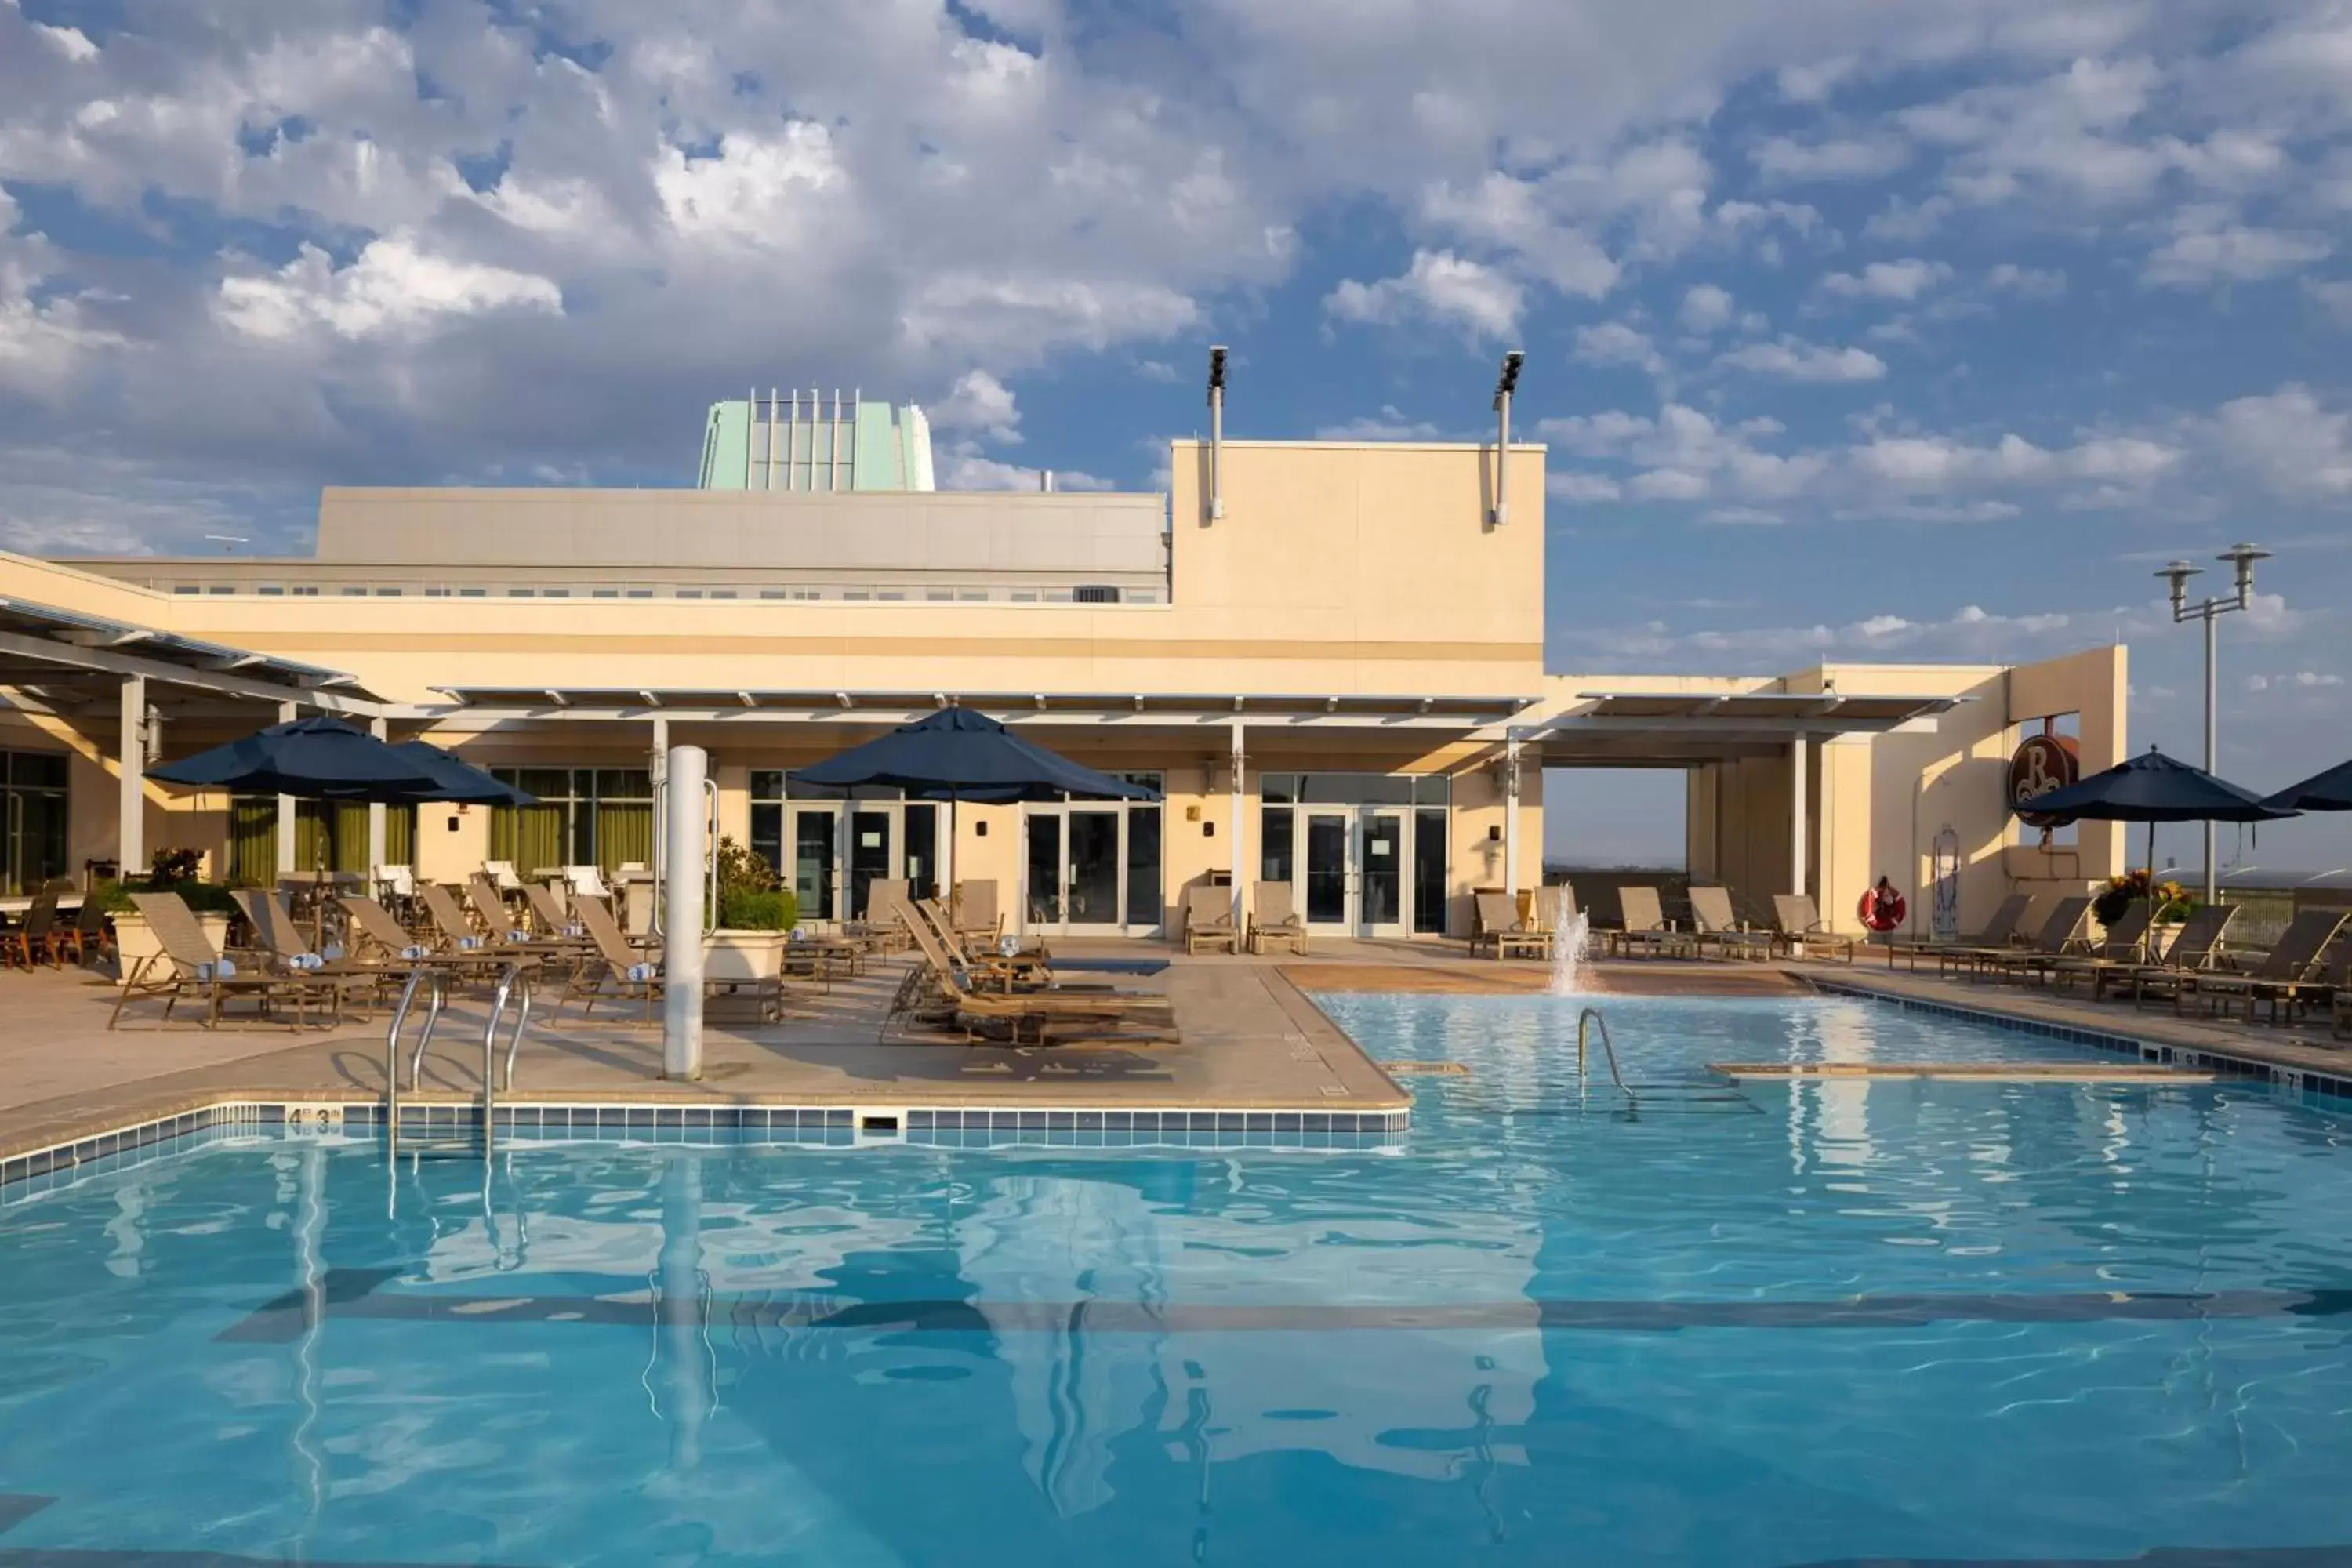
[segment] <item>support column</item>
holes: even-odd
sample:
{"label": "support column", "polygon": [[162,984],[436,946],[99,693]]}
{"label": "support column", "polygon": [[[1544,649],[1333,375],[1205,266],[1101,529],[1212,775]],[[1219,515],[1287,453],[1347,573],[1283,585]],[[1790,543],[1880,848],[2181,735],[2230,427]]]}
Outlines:
{"label": "support column", "polygon": [[[280,794],[277,798],[277,873],[281,879],[297,872],[298,810],[295,796]],[[293,722],[299,716],[299,706],[292,702],[280,702],[278,709],[278,723]]]}
{"label": "support column", "polygon": [[[388,851],[388,808],[383,803],[372,803],[368,809],[368,837],[366,875],[370,879],[370,889],[378,868],[385,863]],[[385,719],[379,717],[370,720],[368,731],[379,742],[388,741],[388,727]]]}
{"label": "support column", "polygon": [[1234,931],[1242,930],[1245,920],[1244,807],[1245,754],[1244,721],[1236,718],[1231,728],[1229,826],[1232,907],[1232,920]]}
{"label": "support column", "polygon": [[144,676],[124,676],[120,693],[120,777],[118,852],[121,876],[126,879],[144,873],[148,856],[144,841],[144,772],[146,761],[146,684]]}
{"label": "support column", "polygon": [[1514,735],[1507,740],[1504,770],[1505,801],[1504,845],[1505,872],[1504,889],[1515,901],[1519,886],[1520,741]]}
{"label": "support column", "polygon": [[665,869],[658,891],[665,941],[663,1070],[668,1079],[699,1080],[703,1071],[704,949],[709,847],[706,801],[707,753],[698,747],[680,746],[667,756],[668,808],[663,828]]}
{"label": "support column", "polygon": [[1801,896],[1807,889],[1809,763],[1810,737],[1799,731],[1790,742],[1791,786],[1790,863],[1789,885],[1791,892]]}

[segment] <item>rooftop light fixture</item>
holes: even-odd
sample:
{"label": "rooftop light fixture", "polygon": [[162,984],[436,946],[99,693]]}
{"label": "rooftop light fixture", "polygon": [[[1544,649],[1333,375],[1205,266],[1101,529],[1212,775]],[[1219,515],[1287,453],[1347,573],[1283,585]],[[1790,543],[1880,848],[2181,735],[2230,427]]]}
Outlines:
{"label": "rooftop light fixture", "polygon": [[1524,351],[1513,350],[1506,353],[1503,358],[1494,395],[1493,407],[1498,417],[1498,431],[1495,488],[1495,503],[1491,515],[1492,526],[1500,527],[1507,521],[1507,454],[1510,437],[1510,410],[1519,374],[1525,357]]}
{"label": "rooftop light fixture", "polygon": [[[2193,605],[2188,602],[2189,579],[2203,571],[2184,559],[2172,561],[2154,574],[2168,581],[2172,616],[2176,624],[2200,619],[2205,627],[2206,680],[2204,770],[2210,774],[2218,766],[2218,716],[2217,620],[2221,615],[2252,607],[2253,563],[2271,557],[2273,553],[2251,543],[2240,542],[2219,553],[2217,558],[2233,565],[2233,595],[2227,598],[2208,598]],[[2204,900],[2209,905],[2216,901],[2218,888],[2216,836],[2213,823],[2204,824]]]}
{"label": "rooftop light fixture", "polygon": [[1221,467],[1222,448],[1222,429],[1228,351],[1224,345],[1213,345],[1211,349],[1207,396],[1210,416],[1210,464],[1208,517],[1212,522],[1223,517]]}

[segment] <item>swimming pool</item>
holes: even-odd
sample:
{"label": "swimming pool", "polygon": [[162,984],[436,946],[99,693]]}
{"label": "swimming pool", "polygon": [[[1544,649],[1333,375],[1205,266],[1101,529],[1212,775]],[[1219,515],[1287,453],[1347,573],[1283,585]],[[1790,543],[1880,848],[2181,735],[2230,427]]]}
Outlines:
{"label": "swimming pool", "polygon": [[1462,1063],[1463,1076],[1413,1076],[1414,1123],[1402,1145],[1336,1151],[515,1143],[495,1160],[388,1160],[371,1138],[229,1135],[0,1207],[0,1562],[411,1563],[1817,1563],[1866,1558],[2098,1561],[2158,1549],[2352,1548],[2344,1415],[2352,1404],[2352,1119],[2261,1087],[1880,1081],[1722,1087],[1703,1064],[1726,1059],[2079,1059],[2078,1047],[1862,1002],[1611,1000],[1608,1014],[1640,1111],[1575,1082],[1572,1008],[1543,999],[1328,995],[1322,1005],[1380,1057]]}

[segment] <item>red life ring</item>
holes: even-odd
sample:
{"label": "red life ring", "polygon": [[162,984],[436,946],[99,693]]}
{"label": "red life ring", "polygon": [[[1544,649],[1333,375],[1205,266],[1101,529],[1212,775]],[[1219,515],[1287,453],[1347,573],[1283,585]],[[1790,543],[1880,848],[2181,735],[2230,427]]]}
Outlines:
{"label": "red life ring", "polygon": [[1907,905],[1902,892],[1891,889],[1892,899],[1882,905],[1874,887],[1863,892],[1857,906],[1857,918],[1869,930],[1878,932],[1891,931],[1904,923],[1907,914]]}

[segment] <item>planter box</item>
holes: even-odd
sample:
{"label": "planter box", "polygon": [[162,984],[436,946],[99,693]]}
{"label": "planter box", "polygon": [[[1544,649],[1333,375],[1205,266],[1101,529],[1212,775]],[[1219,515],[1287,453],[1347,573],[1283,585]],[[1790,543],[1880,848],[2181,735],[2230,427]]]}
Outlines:
{"label": "planter box", "polygon": [[705,939],[705,966],[706,1016],[716,1021],[768,1022],[781,1006],[782,962],[788,937],[784,931],[721,930]]}
{"label": "planter box", "polygon": [[[133,910],[113,916],[120,965],[119,984],[139,970],[144,961],[162,951],[162,945],[154,936],[143,916]],[[226,941],[230,917],[221,913],[197,914],[198,924],[216,952]]]}

